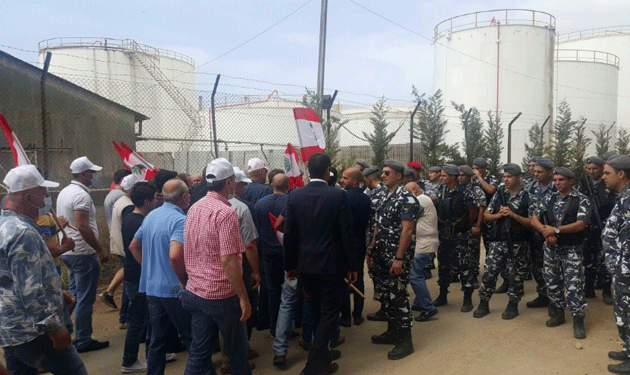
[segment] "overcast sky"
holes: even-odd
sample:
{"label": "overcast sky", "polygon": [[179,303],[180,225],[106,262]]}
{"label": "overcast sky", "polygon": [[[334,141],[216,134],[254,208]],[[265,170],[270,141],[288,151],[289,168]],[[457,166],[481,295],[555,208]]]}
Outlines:
{"label": "overcast sky", "polygon": [[[187,54],[196,61],[198,89],[211,90],[215,72],[222,74],[220,91],[244,94],[266,94],[277,88],[285,96],[302,94],[305,86],[316,88],[319,28],[321,0],[288,0],[244,1],[240,0],[182,1],[51,1],[20,1],[3,1],[0,41],[0,49],[28,62],[38,63],[37,52],[24,52],[12,48],[37,51],[39,41],[56,37],[104,37],[130,40]],[[433,92],[433,47],[430,42],[435,25],[444,20],[464,13],[494,9],[513,8],[536,9],[556,16],[558,33],[628,23],[630,0],[614,0],[453,1],[361,0],[353,1],[402,26],[383,19],[348,0],[329,0],[325,86],[328,91],[340,89],[339,99],[351,103],[373,104],[377,97],[384,95],[393,104],[410,105],[412,84],[427,93]],[[287,18],[249,42],[229,53],[225,53],[267,29],[287,16]],[[295,87],[278,84],[300,85]],[[274,82],[265,83],[251,80]]]}

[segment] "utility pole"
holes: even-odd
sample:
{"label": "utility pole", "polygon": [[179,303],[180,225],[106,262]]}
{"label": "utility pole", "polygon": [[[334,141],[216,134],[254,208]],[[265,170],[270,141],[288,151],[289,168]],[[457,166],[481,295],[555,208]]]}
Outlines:
{"label": "utility pole", "polygon": [[321,5],[320,31],[319,48],[319,61],[318,66],[317,89],[317,99],[319,111],[318,115],[321,119],[322,115],[324,82],[325,54],[326,40],[327,7],[328,0],[322,0]]}

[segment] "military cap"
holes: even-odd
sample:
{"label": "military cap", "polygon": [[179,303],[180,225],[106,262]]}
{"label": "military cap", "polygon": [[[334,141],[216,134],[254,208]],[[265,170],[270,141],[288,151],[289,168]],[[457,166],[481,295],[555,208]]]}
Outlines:
{"label": "military cap", "polygon": [[596,156],[592,156],[587,159],[587,164],[596,164],[600,166],[603,166],[605,162],[603,158]]}
{"label": "military cap", "polygon": [[418,162],[409,162],[408,161],[407,166],[415,169],[422,169],[422,165]]}
{"label": "military cap", "polygon": [[450,164],[449,164],[442,166],[441,170],[450,175],[455,175],[455,176],[459,175],[459,169],[457,166]]}
{"label": "military cap", "polygon": [[359,165],[363,167],[364,168],[369,168],[370,166],[368,162],[363,159],[356,159],[355,161],[355,165]]}
{"label": "military cap", "polygon": [[404,164],[396,160],[390,159],[388,159],[384,161],[384,166],[386,166],[390,168],[399,173],[403,173],[405,168]]}
{"label": "military cap", "polygon": [[460,167],[459,165],[459,170],[467,175],[472,176],[474,175],[473,169],[470,166],[466,165],[461,165]]}
{"label": "military cap", "polygon": [[488,163],[487,162],[484,158],[478,157],[473,160],[473,164],[482,168],[486,168],[488,167]]}
{"label": "military cap", "polygon": [[570,170],[566,168],[562,167],[558,167],[554,170],[553,174],[559,174],[564,176],[568,178],[575,178],[575,173]]}
{"label": "military cap", "polygon": [[553,162],[547,158],[541,157],[536,160],[536,165],[544,168],[550,170],[554,168]]}
{"label": "military cap", "polygon": [[541,157],[539,156],[532,156],[529,161],[532,162],[537,162],[537,160]]}
{"label": "military cap", "polygon": [[503,171],[513,176],[521,175],[522,171],[519,165],[514,163],[507,163],[503,165]]}
{"label": "military cap", "polygon": [[429,172],[441,172],[442,168],[438,166],[434,166],[429,168]]}
{"label": "military cap", "polygon": [[403,177],[414,177],[415,175],[415,170],[411,167],[404,167],[403,173]]}
{"label": "military cap", "polygon": [[619,155],[611,151],[609,151],[602,154],[601,158],[605,161],[606,161],[612,157],[617,155]]}
{"label": "military cap", "polygon": [[626,170],[630,169],[630,157],[626,155],[619,155],[612,157],[605,162],[613,168],[617,170]]}
{"label": "military cap", "polygon": [[366,168],[363,172],[362,171],[364,177],[366,177],[374,174],[379,172],[379,168],[375,166],[374,166]]}

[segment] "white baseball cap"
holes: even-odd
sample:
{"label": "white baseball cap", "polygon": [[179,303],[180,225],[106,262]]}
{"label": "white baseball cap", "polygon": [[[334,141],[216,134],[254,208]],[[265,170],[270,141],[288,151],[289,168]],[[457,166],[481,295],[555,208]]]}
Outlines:
{"label": "white baseball cap", "polygon": [[85,156],[78,158],[73,161],[70,166],[71,172],[75,174],[77,173],[81,173],[88,170],[97,171],[103,170],[102,167],[94,164]]}
{"label": "white baseball cap", "polygon": [[253,181],[247,177],[244,171],[237,167],[234,167],[234,171],[237,183],[240,182],[250,183]]}
{"label": "white baseball cap", "polygon": [[129,191],[135,184],[141,180],[140,176],[138,175],[131,174],[126,176],[122,179],[121,184],[120,184],[124,191]]}
{"label": "white baseball cap", "polygon": [[210,183],[222,181],[234,175],[234,169],[229,161],[223,158],[212,160],[207,166],[206,171],[206,181]]}
{"label": "white baseball cap", "polygon": [[45,180],[34,165],[21,165],[10,170],[7,174],[3,181],[8,188],[10,193],[14,193],[38,187],[54,188],[59,186],[59,183],[51,181]]}
{"label": "white baseball cap", "polygon": [[247,171],[250,172],[265,168],[266,170],[266,166],[263,160],[259,158],[253,158],[248,161],[247,167]]}

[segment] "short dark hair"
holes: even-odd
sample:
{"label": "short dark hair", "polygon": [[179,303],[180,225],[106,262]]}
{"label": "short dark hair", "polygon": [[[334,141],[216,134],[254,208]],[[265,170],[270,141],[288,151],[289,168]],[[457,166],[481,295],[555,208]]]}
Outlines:
{"label": "short dark hair", "polygon": [[143,207],[147,200],[150,201],[154,199],[157,189],[153,184],[143,181],[136,183],[133,187],[130,193],[130,197],[135,207],[139,208]]}
{"label": "short dark hair", "polygon": [[158,171],[154,177],[149,181],[154,184],[160,193],[161,192],[164,184],[169,180],[174,179],[177,177],[177,172],[169,170],[163,170],[165,169]]}
{"label": "short dark hair", "polygon": [[277,174],[284,173],[284,170],[276,168],[274,169],[272,169],[268,174],[268,181],[271,186],[273,179]]}
{"label": "short dark hair", "polygon": [[113,180],[114,184],[119,185],[124,177],[131,174],[131,173],[129,170],[125,169],[120,169],[116,171],[113,176]]}
{"label": "short dark hair", "polygon": [[311,178],[315,178],[322,179],[328,182],[329,176],[324,175],[327,169],[331,166],[331,162],[330,158],[327,154],[323,153],[314,153],[309,159],[308,164],[308,168]]}
{"label": "short dark hair", "polygon": [[233,175],[228,178],[223,180],[214,182],[212,183],[208,183],[208,191],[220,192],[225,186],[228,179],[231,179],[234,183],[235,179],[235,176]]}

